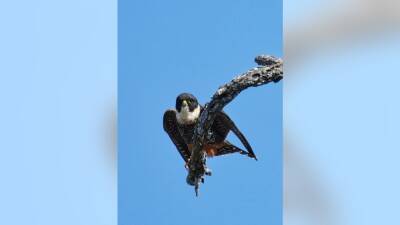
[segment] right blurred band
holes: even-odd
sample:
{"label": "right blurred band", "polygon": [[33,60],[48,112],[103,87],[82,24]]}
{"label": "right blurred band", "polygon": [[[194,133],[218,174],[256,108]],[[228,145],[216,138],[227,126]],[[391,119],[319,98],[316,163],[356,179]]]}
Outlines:
{"label": "right blurred band", "polygon": [[353,225],[400,224],[400,219],[397,215],[398,208],[400,184],[398,177],[400,152],[399,136],[400,118],[399,90],[400,76],[398,65],[400,58],[400,2],[393,0],[365,0],[307,1],[285,0],[284,5],[284,60],[285,64],[284,99],[284,225],[328,225],[332,224]]}

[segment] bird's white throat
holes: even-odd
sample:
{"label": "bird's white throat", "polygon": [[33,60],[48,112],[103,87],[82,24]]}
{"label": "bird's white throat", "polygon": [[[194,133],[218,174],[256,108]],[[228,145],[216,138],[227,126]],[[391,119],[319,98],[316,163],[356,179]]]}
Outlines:
{"label": "bird's white throat", "polygon": [[191,113],[188,106],[184,106],[180,109],[182,110],[176,114],[177,120],[180,124],[193,124],[199,118],[200,114],[200,106],[197,106]]}

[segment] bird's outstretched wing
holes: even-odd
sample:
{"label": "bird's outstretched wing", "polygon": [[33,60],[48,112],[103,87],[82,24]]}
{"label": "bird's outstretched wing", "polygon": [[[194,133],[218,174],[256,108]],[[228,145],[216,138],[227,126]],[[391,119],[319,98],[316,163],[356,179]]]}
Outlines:
{"label": "bird's outstretched wing", "polygon": [[174,110],[168,110],[164,113],[163,120],[163,125],[164,129],[167,133],[181,155],[185,162],[188,162],[189,159],[191,154],[189,150],[187,145],[181,135],[178,128],[178,125],[176,117],[176,111]]}
{"label": "bird's outstretched wing", "polygon": [[219,133],[218,134],[217,139],[221,139],[220,140],[216,140],[216,142],[220,142],[225,140],[230,130],[231,131],[239,138],[239,139],[245,147],[248,152],[248,156],[253,158],[257,160],[257,159],[252,149],[252,148],[245,137],[230,118],[227,114],[222,111],[217,114],[217,115],[212,126],[213,126],[213,130],[214,130]]}

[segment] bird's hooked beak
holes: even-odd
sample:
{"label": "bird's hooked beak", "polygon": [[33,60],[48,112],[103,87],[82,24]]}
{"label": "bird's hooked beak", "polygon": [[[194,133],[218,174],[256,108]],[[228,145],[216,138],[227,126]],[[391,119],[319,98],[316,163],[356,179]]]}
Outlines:
{"label": "bird's hooked beak", "polygon": [[188,104],[186,100],[185,99],[182,103],[182,105],[185,106],[183,107],[188,106]]}

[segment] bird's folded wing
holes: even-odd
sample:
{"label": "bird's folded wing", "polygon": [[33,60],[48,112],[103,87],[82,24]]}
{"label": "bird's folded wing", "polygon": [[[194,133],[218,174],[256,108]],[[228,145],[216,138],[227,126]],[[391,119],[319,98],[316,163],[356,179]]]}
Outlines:
{"label": "bird's folded wing", "polygon": [[172,110],[167,110],[164,114],[163,121],[163,125],[164,129],[167,133],[169,136],[184,160],[186,161],[187,163],[191,155],[187,145],[184,140],[179,131],[176,116],[176,111]]}

